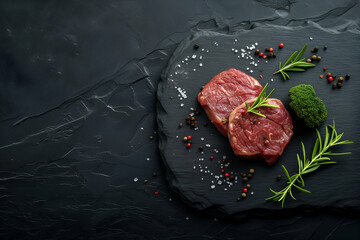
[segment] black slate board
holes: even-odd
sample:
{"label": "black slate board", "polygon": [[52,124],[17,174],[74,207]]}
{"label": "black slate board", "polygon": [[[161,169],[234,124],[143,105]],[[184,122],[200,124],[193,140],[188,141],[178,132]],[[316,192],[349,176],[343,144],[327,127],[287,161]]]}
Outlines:
{"label": "black slate board", "polygon": [[[360,153],[360,129],[358,122],[360,111],[355,98],[359,94],[360,84],[358,80],[360,59],[357,55],[359,48],[359,35],[349,32],[330,32],[314,27],[299,28],[295,29],[266,26],[247,31],[238,32],[231,35],[208,31],[197,32],[185,39],[177,48],[163,73],[158,89],[158,101],[157,113],[160,137],[159,146],[163,160],[167,168],[167,176],[172,189],[178,193],[186,203],[195,208],[219,216],[234,216],[241,217],[247,214],[264,215],[274,214],[278,216],[291,214],[299,210],[314,210],[318,209],[337,210],[342,213],[359,214],[360,206],[360,180],[359,176],[360,164],[358,157]],[[303,141],[310,155],[315,138],[315,130],[306,128],[292,113],[294,124],[294,135],[286,150],[274,166],[268,166],[261,161],[240,159],[234,156],[227,139],[220,135],[211,124],[203,126],[208,120],[204,112],[197,117],[199,129],[195,131],[185,124],[185,117],[191,112],[190,108],[200,108],[195,97],[200,89],[218,73],[233,67],[257,78],[263,86],[269,82],[269,89],[276,88],[273,97],[281,99],[288,109],[288,89],[302,83],[313,85],[318,97],[323,100],[328,110],[328,118],[319,129],[321,134],[324,134],[324,127],[335,120],[338,132],[345,132],[344,139],[356,141],[351,145],[339,147],[334,151],[350,151],[354,154],[347,156],[338,156],[331,158],[339,163],[335,165],[323,167],[316,172],[305,177],[306,188],[311,191],[311,195],[295,192],[296,202],[288,198],[282,210],[280,204],[264,201],[264,199],[272,195],[269,189],[280,190],[285,186],[285,178],[279,181],[275,180],[278,174],[285,175],[280,165],[284,164],[291,173],[296,171],[297,167],[296,153],[301,151],[300,141]],[[311,48],[329,45],[325,52],[321,47],[318,53],[322,58],[316,67],[303,73],[290,73],[291,80],[283,81],[280,75],[271,75],[277,68],[279,61],[285,62],[292,52],[299,49],[308,42],[308,49],[303,57],[311,57]],[[222,182],[220,186],[214,176],[220,176],[221,164],[224,155],[231,163],[225,170],[235,176],[252,168],[257,172],[249,182],[252,186],[247,198],[240,201],[235,200],[240,196],[245,185],[240,179],[230,187]],[[256,42],[262,51],[268,47],[274,47],[277,57],[266,62],[262,58],[256,67],[249,65],[250,59],[238,57],[243,49],[247,51],[246,46],[250,46]],[[348,74],[352,76],[341,89],[332,89],[326,78],[320,79],[319,75],[324,74],[323,69],[326,65],[327,70],[338,76]],[[182,140],[183,136],[192,135],[193,145],[189,151]],[[174,87],[179,87],[186,91],[187,98],[180,100],[179,93]],[[277,47],[281,41],[286,46],[280,51]],[[197,149],[200,145],[204,146],[203,154]],[[197,50],[193,48],[195,43],[201,46]],[[180,122],[184,123],[184,128],[177,127]],[[254,73],[246,70],[248,66]],[[218,153],[211,152],[216,148]],[[214,160],[210,160],[210,156],[214,156]],[[204,147],[209,143],[211,147]]]}

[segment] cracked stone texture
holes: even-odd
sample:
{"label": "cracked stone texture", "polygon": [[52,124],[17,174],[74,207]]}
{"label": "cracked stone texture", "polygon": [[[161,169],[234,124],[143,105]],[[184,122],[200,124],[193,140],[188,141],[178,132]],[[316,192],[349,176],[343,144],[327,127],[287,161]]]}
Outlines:
{"label": "cracked stone texture", "polygon": [[[243,30],[251,30],[268,25],[278,25],[291,29],[311,25],[335,34],[359,34],[359,1],[229,1],[225,2],[211,1],[94,1],[49,1],[45,2],[9,1],[0,2],[0,113],[0,239],[169,239],[236,239],[240,232],[243,237],[309,239],[336,239],[360,235],[357,227],[360,223],[357,217],[335,212],[330,214],[325,210],[312,214],[302,211],[289,218],[261,218],[253,216],[239,222],[206,215],[183,203],[180,195],[171,191],[165,176],[166,171],[157,147],[158,141],[155,106],[157,89],[161,72],[166,66],[173,52],[181,40],[200,30],[211,30],[230,34]],[[154,170],[158,175],[153,177]]]}

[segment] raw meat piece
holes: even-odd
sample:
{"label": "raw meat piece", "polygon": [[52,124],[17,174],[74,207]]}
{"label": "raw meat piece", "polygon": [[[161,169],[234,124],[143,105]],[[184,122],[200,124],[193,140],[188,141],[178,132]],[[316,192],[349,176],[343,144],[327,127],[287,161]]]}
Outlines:
{"label": "raw meat piece", "polygon": [[198,101],[202,106],[208,117],[218,130],[225,136],[227,136],[228,117],[233,110],[245,101],[252,98],[257,97],[263,88],[257,80],[250,76],[238,70],[231,68],[215,76],[210,82],[205,85],[203,89],[198,95]]}

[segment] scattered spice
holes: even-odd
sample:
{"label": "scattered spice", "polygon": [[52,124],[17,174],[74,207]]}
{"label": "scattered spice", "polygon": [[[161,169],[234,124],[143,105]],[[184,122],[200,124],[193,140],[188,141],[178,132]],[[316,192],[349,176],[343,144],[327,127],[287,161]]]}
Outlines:
{"label": "scattered spice", "polygon": [[153,140],[153,136],[150,136],[149,139],[152,140]]}
{"label": "scattered spice", "polygon": [[200,146],[199,149],[199,151],[203,151],[203,146]]}
{"label": "scattered spice", "polygon": [[189,149],[191,147],[191,143],[187,143],[186,147],[187,146]]}
{"label": "scattered spice", "polygon": [[245,176],[243,179],[244,182],[247,182],[248,180],[247,176],[246,178]]}
{"label": "scattered spice", "polygon": [[269,52],[267,55],[267,57],[271,58],[271,56],[272,58],[274,54],[273,53],[273,52]]}
{"label": "scattered spice", "polygon": [[236,178],[232,175],[230,175],[230,179],[229,177],[230,181],[236,180],[234,179]]}
{"label": "scattered spice", "polygon": [[336,75],[333,74],[332,76],[335,81]]}
{"label": "scattered spice", "polygon": [[334,80],[333,77],[329,77],[328,80],[330,82],[332,82]]}
{"label": "scattered spice", "polygon": [[317,56],[316,60],[319,61],[321,60],[321,56]]}
{"label": "scattered spice", "polygon": [[246,186],[248,189],[252,187],[250,186],[252,185],[248,184]]}
{"label": "scattered spice", "polygon": [[252,176],[252,174],[250,173],[246,176],[249,178],[253,177]]}
{"label": "scattered spice", "polygon": [[266,59],[268,57],[265,55],[263,55],[263,59]]}
{"label": "scattered spice", "polygon": [[242,199],[239,197],[238,196],[237,201],[240,201]]}
{"label": "scattered spice", "polygon": [[250,173],[252,174],[256,171],[254,169],[250,169],[249,172]]}
{"label": "scattered spice", "polygon": [[347,73],[345,77],[346,79],[346,80],[350,79],[350,75],[348,74]]}
{"label": "scattered spice", "polygon": [[273,48],[269,48],[269,52],[273,52]]}
{"label": "scattered spice", "polygon": [[327,68],[325,67],[324,66],[323,71],[326,71]]}
{"label": "scattered spice", "polygon": [[245,193],[247,193],[248,189],[246,188],[244,188],[243,191]]}
{"label": "scattered spice", "polygon": [[255,50],[255,55],[258,55],[260,52],[260,50],[258,49]]}
{"label": "scattered spice", "polygon": [[315,56],[314,54],[311,58],[312,60],[316,60],[317,58],[316,54]]}
{"label": "scattered spice", "polygon": [[157,191],[155,191],[154,194],[157,195],[160,193]]}
{"label": "scattered spice", "polygon": [[226,171],[223,169],[222,168],[221,173],[224,173]]}
{"label": "scattered spice", "polygon": [[323,49],[326,50],[327,50],[328,46],[326,45],[324,45]]}
{"label": "scattered spice", "polygon": [[312,49],[311,52],[314,53],[318,52],[319,49],[316,47]]}
{"label": "scattered spice", "polygon": [[261,52],[259,55],[261,57],[265,56],[263,55],[265,54]]}
{"label": "scattered spice", "polygon": [[229,173],[225,173],[225,177],[228,178],[230,176]]}
{"label": "scattered spice", "polygon": [[276,179],[277,177],[277,180],[281,180],[281,175],[279,175],[281,174],[277,175]]}
{"label": "scattered spice", "polygon": [[194,47],[194,49],[199,49],[200,46],[197,44],[195,44]]}
{"label": "scattered spice", "polygon": [[307,63],[311,63],[311,59],[307,59],[306,61]]}
{"label": "scattered spice", "polygon": [[149,181],[146,179],[145,178],[144,183],[147,183]]}
{"label": "scattered spice", "polygon": [[331,77],[331,73],[329,71],[326,76],[329,77]]}
{"label": "scattered spice", "polygon": [[153,177],[156,177],[157,175],[157,173],[155,172],[153,172]]}
{"label": "scattered spice", "polygon": [[344,78],[343,77],[339,77],[338,79],[339,80],[337,81],[342,83],[344,80]]}
{"label": "scattered spice", "polygon": [[338,82],[337,85],[338,88],[341,88],[343,84],[340,82]]}
{"label": "scattered spice", "polygon": [[179,128],[182,128],[183,127],[183,123],[179,123]]}
{"label": "scattered spice", "polygon": [[282,44],[281,42],[279,45],[279,48],[283,48],[284,46],[283,42]]}
{"label": "scattered spice", "polygon": [[258,76],[262,79],[264,77],[261,75]]}
{"label": "scattered spice", "polygon": [[247,196],[246,193],[242,193],[241,196],[244,198]]}
{"label": "scattered spice", "polygon": [[321,80],[323,77],[323,75],[320,75]]}
{"label": "scattered spice", "polygon": [[184,137],[183,140],[185,142],[187,142],[188,138],[186,137]]}
{"label": "scattered spice", "polygon": [[226,124],[227,122],[227,120],[225,119],[223,119],[221,120],[222,124]]}
{"label": "scattered spice", "polygon": [[335,83],[333,83],[332,86],[333,89],[337,88],[337,84]]}

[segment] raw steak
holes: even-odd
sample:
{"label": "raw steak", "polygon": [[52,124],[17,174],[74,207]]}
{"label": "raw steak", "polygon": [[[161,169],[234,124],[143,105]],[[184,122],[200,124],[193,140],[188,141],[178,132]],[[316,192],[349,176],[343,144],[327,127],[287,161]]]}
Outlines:
{"label": "raw steak", "polygon": [[[290,140],[293,134],[292,129],[293,128],[291,116],[285,108],[281,101],[276,99],[269,99],[267,103],[277,105],[281,108],[267,107],[262,107],[258,109],[260,113],[264,114],[266,118],[255,114],[246,112],[245,102],[238,107],[229,115],[228,134],[229,140],[235,154],[238,156],[246,158],[263,159],[270,165],[274,164],[278,158],[283,152]],[[250,107],[256,98],[246,101]],[[242,113],[244,109],[245,113]]]}
{"label": "raw steak", "polygon": [[245,101],[259,95],[263,88],[257,80],[238,70],[231,68],[215,76],[210,82],[205,85],[203,89],[198,95],[198,101],[202,106],[208,117],[218,130],[225,136],[227,136],[227,124],[230,113],[237,107]]}

